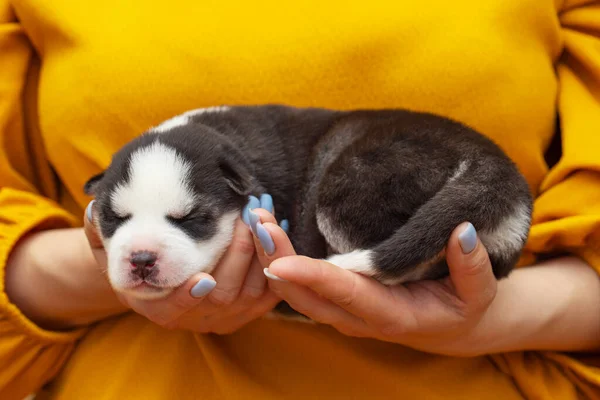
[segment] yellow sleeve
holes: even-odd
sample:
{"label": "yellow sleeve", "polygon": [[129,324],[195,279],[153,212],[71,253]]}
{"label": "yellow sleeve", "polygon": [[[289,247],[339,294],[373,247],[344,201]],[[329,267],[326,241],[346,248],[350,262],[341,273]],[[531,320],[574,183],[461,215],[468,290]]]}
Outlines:
{"label": "yellow sleeve", "polygon": [[[557,104],[559,113],[562,147],[562,158],[548,173],[541,187],[541,193],[535,202],[533,224],[527,249],[536,253],[569,253],[580,256],[600,274],[600,1],[580,0],[565,0],[559,16],[564,44],[564,51],[556,67],[559,89]],[[600,354],[579,354],[545,353],[547,357],[555,362],[592,397],[597,393],[600,386]]]}
{"label": "yellow sleeve", "polygon": [[600,1],[566,0],[559,15],[564,43],[564,51],[557,66],[559,85],[558,107],[562,142],[562,156],[559,162],[552,168],[542,184],[541,193],[535,201],[533,223],[528,249],[536,253],[554,253],[565,252],[579,255],[600,273]]}
{"label": "yellow sleeve", "polygon": [[0,0],[0,298],[0,399],[19,399],[37,390],[57,373],[69,356],[82,331],[63,333],[45,331],[32,323],[11,303],[4,290],[4,270],[10,251],[25,234],[34,230],[73,226],[76,222],[72,215],[60,208],[52,199],[56,197],[51,170],[44,157],[41,141],[29,137],[24,126],[29,123],[23,101],[28,71],[32,61],[33,51],[7,0]]}

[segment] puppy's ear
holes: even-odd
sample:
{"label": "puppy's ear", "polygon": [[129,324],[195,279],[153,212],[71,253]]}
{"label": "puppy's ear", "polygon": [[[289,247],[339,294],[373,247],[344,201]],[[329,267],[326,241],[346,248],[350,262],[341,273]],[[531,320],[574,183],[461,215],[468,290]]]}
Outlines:
{"label": "puppy's ear", "polygon": [[219,156],[218,163],[220,169],[227,183],[234,192],[241,195],[249,195],[253,189],[254,183],[254,179],[251,172],[252,170],[251,165],[248,161],[237,149],[230,145],[226,145],[221,148]]}
{"label": "puppy's ear", "polygon": [[101,173],[96,175],[91,178],[85,183],[84,188],[84,193],[91,196],[96,194],[95,191],[99,182],[101,181],[104,176],[104,172]]}

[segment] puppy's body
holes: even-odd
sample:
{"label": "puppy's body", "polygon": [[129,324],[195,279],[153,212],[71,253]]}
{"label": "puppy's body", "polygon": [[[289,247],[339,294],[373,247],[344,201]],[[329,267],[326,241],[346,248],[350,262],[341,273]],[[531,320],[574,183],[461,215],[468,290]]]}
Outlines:
{"label": "puppy's body", "polygon": [[[515,166],[494,143],[464,125],[435,115],[399,110],[341,112],[321,109],[303,109],[280,106],[219,107],[192,111],[167,121],[134,140],[118,152],[106,173],[90,180],[86,189],[98,199],[98,220],[109,254],[109,275],[114,286],[148,296],[163,295],[198,271],[210,271],[230,242],[234,221],[250,195],[272,194],[276,208],[276,219],[289,219],[291,240],[298,254],[327,259],[340,267],[374,277],[387,284],[444,277],[448,272],[444,259],[444,248],[453,229],[462,222],[469,221],[475,226],[490,255],[496,278],[505,277],[517,261],[529,231],[532,202],[527,185]],[[131,262],[132,254],[156,254],[149,264]],[[168,243],[161,230],[178,239]],[[169,255],[178,251],[182,255],[170,260]]]}

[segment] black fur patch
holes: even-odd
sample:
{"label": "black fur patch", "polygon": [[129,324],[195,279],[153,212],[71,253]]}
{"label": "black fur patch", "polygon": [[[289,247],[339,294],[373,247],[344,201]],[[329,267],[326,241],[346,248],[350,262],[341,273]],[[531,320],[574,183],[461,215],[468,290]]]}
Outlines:
{"label": "black fur patch", "polygon": [[[99,201],[102,231],[105,236],[111,236],[119,225],[110,212],[110,192],[119,182],[128,181],[128,163],[132,152],[157,140],[174,149],[192,165],[190,185],[199,198],[212,198],[215,204],[209,209],[201,206],[186,218],[169,221],[197,240],[214,234],[215,222],[225,211],[240,210],[247,203],[247,194],[260,195],[267,192],[273,196],[277,219],[287,218],[290,223],[289,236],[299,254],[320,258],[326,257],[332,247],[319,230],[316,220],[317,212],[325,214],[352,249],[372,249],[379,278],[401,277],[432,260],[443,251],[452,230],[461,222],[470,221],[478,231],[492,231],[517,209],[526,210],[520,215],[526,227],[530,223],[532,203],[529,187],[517,168],[495,143],[467,126],[437,115],[400,110],[361,110],[346,112],[321,109],[268,105],[231,107],[227,112],[201,113],[190,117],[188,123],[161,133],[148,133],[131,142],[118,152],[103,177],[92,178],[89,184]],[[520,248],[499,248],[489,255],[497,278],[507,276],[520,256]],[[432,263],[424,277],[434,279],[447,275],[445,262]],[[521,241],[523,246],[527,235],[526,231]]]}

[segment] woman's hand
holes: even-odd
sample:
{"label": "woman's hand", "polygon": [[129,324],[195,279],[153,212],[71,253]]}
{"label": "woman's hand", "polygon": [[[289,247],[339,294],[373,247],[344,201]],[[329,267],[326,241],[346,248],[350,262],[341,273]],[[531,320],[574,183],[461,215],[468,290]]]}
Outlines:
{"label": "woman's hand", "polygon": [[[118,294],[119,299],[128,307],[157,324],[168,329],[184,329],[200,333],[214,333],[223,334],[230,333],[270,311],[280,300],[267,286],[262,267],[256,256],[255,247],[250,230],[242,220],[237,220],[235,228],[232,243],[211,275],[199,273],[190,278],[187,282],[164,298],[155,300],[143,300],[124,294]],[[106,266],[106,254],[92,224],[88,222],[85,228],[99,264]],[[252,197],[244,213],[246,221],[248,209],[262,207],[272,212],[273,207],[271,196],[263,195],[260,201]],[[264,213],[270,216],[269,221],[275,223],[275,218],[269,213]]]}
{"label": "woman's hand", "polygon": [[270,255],[263,251],[258,255],[270,279],[269,286],[296,310],[319,322],[331,325],[349,336],[366,337],[397,343],[424,351],[457,356],[470,356],[504,351],[545,349],[552,350],[586,350],[600,347],[600,281],[593,270],[577,259],[563,258],[544,265],[514,271],[509,278],[498,281],[494,277],[487,253],[471,224],[465,223],[456,228],[447,244],[446,255],[451,277],[438,281],[425,281],[388,287],[372,279],[339,268],[325,261],[296,256],[287,236],[277,225],[266,223],[258,230],[264,248],[269,250]]}

